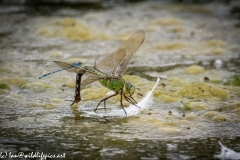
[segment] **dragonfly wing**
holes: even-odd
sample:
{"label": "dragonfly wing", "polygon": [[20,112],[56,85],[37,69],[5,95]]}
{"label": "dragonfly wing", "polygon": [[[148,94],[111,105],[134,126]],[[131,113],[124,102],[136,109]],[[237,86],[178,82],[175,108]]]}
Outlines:
{"label": "dragonfly wing", "polygon": [[143,30],[139,30],[130,37],[123,43],[119,49],[120,50],[125,50],[126,54],[126,55],[120,64],[117,69],[117,74],[122,76],[126,70],[129,63],[131,59],[135,52],[136,52],[143,42],[145,38],[145,32]]}
{"label": "dragonfly wing", "polygon": [[145,37],[145,33],[143,30],[139,30],[126,40],[117,51],[114,52],[107,56],[96,64],[94,67],[95,67],[102,72],[107,74],[109,76],[122,76],[126,70],[129,63],[133,55],[137,50],[143,42]]}
{"label": "dragonfly wing", "polygon": [[95,65],[94,67],[96,68],[102,72],[109,76],[118,76],[117,73],[117,69],[120,64],[126,55],[126,54],[125,50],[120,49],[110,54],[96,64]]}
{"label": "dragonfly wing", "polygon": [[85,86],[89,84],[94,82],[95,81],[99,79],[99,75],[96,73],[90,71],[92,70],[87,70],[89,69],[83,67],[83,68],[77,66],[73,66],[76,64],[65,63],[67,62],[54,61],[54,63],[58,65],[59,67],[64,68],[70,68],[65,70],[68,70],[66,71],[80,73],[80,72],[84,73],[84,77],[81,83],[81,86]]}
{"label": "dragonfly wing", "polygon": [[93,74],[86,72],[88,73],[86,73],[83,75],[87,77],[85,78],[84,79],[81,83],[81,87],[82,85],[83,87],[98,80],[99,80],[99,77],[97,75]]}
{"label": "dragonfly wing", "polygon": [[70,72],[74,72],[78,73],[81,72],[85,72],[85,70],[76,66],[75,66],[72,64],[64,62],[58,61],[52,61],[60,67],[63,68],[68,68],[70,69],[65,69]]}

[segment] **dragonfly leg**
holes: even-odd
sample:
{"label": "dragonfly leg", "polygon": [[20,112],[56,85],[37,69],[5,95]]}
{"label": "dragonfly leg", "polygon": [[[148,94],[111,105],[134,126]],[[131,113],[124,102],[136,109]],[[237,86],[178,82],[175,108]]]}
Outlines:
{"label": "dragonfly leg", "polygon": [[121,106],[123,106],[122,99],[123,95],[123,91],[121,91],[120,98],[120,102]]}
{"label": "dragonfly leg", "polygon": [[84,73],[77,73],[76,80],[75,95],[73,103],[69,106],[71,106],[76,103],[80,102],[81,100],[80,92],[81,90],[81,78],[83,74]]}
{"label": "dragonfly leg", "polygon": [[115,96],[119,94],[117,93],[114,94],[109,96],[101,100],[98,104],[95,110],[93,111],[96,112],[96,111],[99,106],[101,102],[104,102],[104,109],[106,105],[105,104],[106,102],[105,101],[110,98]]}
{"label": "dragonfly leg", "polygon": [[124,111],[127,117],[127,112],[125,110],[123,106],[121,106]]}
{"label": "dragonfly leg", "polygon": [[106,115],[106,99],[104,102],[104,107],[105,113]]}
{"label": "dragonfly leg", "polygon": [[127,112],[125,110],[123,106],[122,99],[123,95],[123,91],[121,91],[120,98],[120,102],[121,106],[124,111],[127,117]]}
{"label": "dragonfly leg", "polygon": [[136,104],[137,104],[136,100],[131,96],[130,97],[135,103]]}
{"label": "dragonfly leg", "polygon": [[128,97],[124,94],[124,97],[126,101],[135,106],[141,109],[139,106],[137,106],[135,102],[136,102],[134,99],[134,101]]}

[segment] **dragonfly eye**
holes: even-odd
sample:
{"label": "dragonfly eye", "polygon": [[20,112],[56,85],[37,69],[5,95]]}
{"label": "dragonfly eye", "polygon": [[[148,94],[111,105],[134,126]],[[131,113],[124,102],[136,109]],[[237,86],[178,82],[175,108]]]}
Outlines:
{"label": "dragonfly eye", "polygon": [[135,91],[136,87],[135,89],[135,86],[132,85],[130,89],[130,94],[133,95]]}
{"label": "dragonfly eye", "polygon": [[135,85],[134,87],[130,82],[126,82],[125,84],[125,88],[128,94],[129,93],[131,95],[133,95],[135,91],[136,87],[135,89]]}

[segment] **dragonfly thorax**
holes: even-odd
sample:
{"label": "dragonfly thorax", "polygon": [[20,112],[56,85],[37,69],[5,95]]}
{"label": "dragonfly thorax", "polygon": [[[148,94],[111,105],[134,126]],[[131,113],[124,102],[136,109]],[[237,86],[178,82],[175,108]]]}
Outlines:
{"label": "dragonfly thorax", "polygon": [[93,74],[95,74],[99,76],[100,77],[104,77],[108,75],[95,68],[91,66],[85,66],[81,68],[83,68],[83,69]]}
{"label": "dragonfly thorax", "polygon": [[122,78],[117,78],[119,79],[114,78],[110,78],[111,77],[107,78],[100,78],[99,81],[101,84],[109,89],[114,91],[117,92],[121,91],[124,87],[125,83],[125,80]]}
{"label": "dragonfly thorax", "polygon": [[123,89],[123,93],[127,96],[132,96],[134,94],[136,87],[129,82],[125,82],[124,88]]}

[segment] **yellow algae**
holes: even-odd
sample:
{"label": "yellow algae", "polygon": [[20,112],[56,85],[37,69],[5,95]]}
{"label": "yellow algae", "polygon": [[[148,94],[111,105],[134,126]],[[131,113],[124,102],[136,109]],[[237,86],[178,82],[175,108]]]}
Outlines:
{"label": "yellow algae", "polygon": [[11,70],[6,68],[0,68],[0,73],[11,73]]}
{"label": "yellow algae", "polygon": [[[152,117],[148,119],[148,122],[153,123],[159,123],[159,119],[155,118],[152,118]],[[145,119],[144,118],[144,120],[145,120]]]}
{"label": "yellow algae", "polygon": [[239,115],[240,115],[240,107],[235,109],[234,108],[233,112]]}
{"label": "yellow algae", "polygon": [[184,97],[193,98],[202,98],[211,99],[215,98],[222,99],[227,99],[229,98],[229,94],[226,89],[223,89],[219,86],[214,85],[210,85],[207,83],[202,82],[202,83],[195,82],[189,83],[191,82],[187,83],[186,83],[178,93]]}
{"label": "yellow algae", "polygon": [[102,97],[106,96],[107,92],[109,92],[109,89],[105,88],[99,88],[93,87],[95,88],[89,88],[83,89],[81,93],[83,96],[82,95],[82,100],[86,100],[95,99],[104,98]]}
{"label": "yellow algae", "polygon": [[[231,117],[231,122],[240,122],[240,118],[238,117],[233,117],[232,119]],[[239,115],[240,115],[240,114],[239,113]]]}
{"label": "yellow algae", "polygon": [[68,77],[64,76],[55,76],[54,80],[52,81],[55,83],[65,83],[69,81],[70,81],[72,80]]}
{"label": "yellow algae", "polygon": [[170,86],[177,87],[182,86],[183,85],[187,83],[187,82],[179,78],[176,78],[172,77],[174,78],[169,78],[167,82],[168,82],[172,85]]}
{"label": "yellow algae", "polygon": [[113,36],[108,34],[101,33],[97,36],[100,38],[104,40],[113,40]]}
{"label": "yellow algae", "polygon": [[150,32],[155,32],[157,30],[155,26],[147,26],[149,27],[145,28],[145,31]]}
{"label": "yellow algae", "polygon": [[193,66],[189,66],[189,67],[185,69],[185,73],[192,74],[197,74],[205,72],[205,69],[203,67],[195,65],[191,65]]}
{"label": "yellow algae", "polygon": [[76,83],[74,82],[76,81],[69,80],[64,84],[68,85],[66,86],[70,88],[75,88]]}
{"label": "yellow algae", "polygon": [[100,17],[100,14],[102,17],[102,14],[98,12],[94,13],[92,12],[88,12],[90,13],[86,13],[83,17],[83,18],[88,19],[96,19]]}
{"label": "yellow algae", "polygon": [[53,51],[47,54],[51,55],[49,56],[51,57],[55,57],[53,58],[57,57],[61,57],[62,55],[62,53],[57,51]]}
{"label": "yellow algae", "polygon": [[95,32],[91,27],[84,23],[74,18],[63,18],[65,19],[60,19],[55,22],[56,23],[49,24],[49,26],[46,26],[37,30],[37,34],[42,36],[51,37],[60,37],[67,38],[72,40],[83,41],[93,40],[97,38],[98,38],[99,35],[95,33]]}
{"label": "yellow algae", "polygon": [[155,98],[153,99],[156,101],[160,101],[169,103],[171,102],[175,102],[179,100],[178,96],[179,98],[178,94],[177,94],[174,92],[169,92],[155,91],[153,94]]}
{"label": "yellow algae", "polygon": [[30,106],[37,107],[42,106],[42,104],[34,102],[30,102],[29,105]]}
{"label": "yellow algae", "polygon": [[219,55],[224,53],[224,50],[221,48],[215,48],[213,49],[208,53],[212,54]]}
{"label": "yellow algae", "polygon": [[181,130],[175,127],[165,127],[160,129],[162,130],[162,131],[169,134],[177,134],[181,133]]}
{"label": "yellow algae", "polygon": [[58,35],[57,33],[59,33],[55,30],[57,29],[47,28],[41,28],[37,30],[37,34],[42,36],[49,37],[54,37]]}
{"label": "yellow algae", "polygon": [[224,41],[220,40],[210,40],[206,42],[204,43],[206,43],[208,47],[219,47],[223,48],[226,47],[226,43]]}
{"label": "yellow algae", "polygon": [[159,125],[162,127],[174,127],[178,126],[178,123],[174,122],[170,122],[172,121],[168,122],[159,122]]}
{"label": "yellow algae", "polygon": [[151,24],[161,25],[164,26],[177,25],[181,23],[181,20],[176,18],[170,17],[163,17],[165,18],[161,18],[150,21]]}
{"label": "yellow algae", "polygon": [[210,118],[215,116],[219,114],[218,112],[214,111],[209,111],[205,113],[204,112],[204,116]]}
{"label": "yellow algae", "polygon": [[191,6],[186,6],[185,8],[186,10],[185,11],[196,13],[199,13],[208,14],[213,12],[209,9],[201,5],[189,5]]}
{"label": "yellow algae", "polygon": [[13,98],[17,98],[18,99],[22,98],[22,94],[14,93],[12,95]]}
{"label": "yellow algae", "polygon": [[[133,82],[138,83],[140,80],[140,83],[142,79],[140,77],[133,75],[124,75],[123,77],[126,81],[130,81],[131,80]],[[146,81],[145,80],[145,82],[146,82]]]}
{"label": "yellow algae", "polygon": [[240,108],[240,102],[239,101],[235,101],[237,102],[227,104],[223,106],[221,106],[225,109],[229,110],[233,110],[239,108]]}
{"label": "yellow algae", "polygon": [[202,102],[189,102],[189,105],[191,109],[198,110],[205,110],[210,108],[206,103]]}
{"label": "yellow algae", "polygon": [[181,125],[181,126],[188,125],[192,125],[196,127],[200,127],[202,125],[200,124],[191,122],[191,121],[184,119],[178,121],[178,126]]}
{"label": "yellow algae", "polygon": [[125,34],[119,34],[118,39],[122,41],[124,41],[128,39],[129,38],[129,34],[123,33]]}
{"label": "yellow algae", "polygon": [[175,26],[177,27],[172,27],[170,30],[170,31],[178,33],[181,32],[185,31],[185,28],[181,26]]}
{"label": "yellow algae", "polygon": [[159,50],[176,50],[188,47],[190,45],[186,43],[174,42],[173,43],[169,43],[157,45],[155,48]]}
{"label": "yellow algae", "polygon": [[68,38],[72,40],[84,41],[93,40],[97,38],[96,35],[96,33],[90,28],[91,27],[81,23],[79,23],[75,26],[65,28],[62,32],[62,36]]}
{"label": "yellow algae", "polygon": [[218,83],[222,81],[222,79],[220,78],[213,77],[215,78],[210,78],[210,82],[214,83]]}
{"label": "yellow algae", "polygon": [[56,88],[54,87],[47,82],[43,81],[34,81],[36,82],[31,82],[27,83],[21,87],[31,89],[39,92],[46,91],[46,89],[52,89]]}
{"label": "yellow algae", "polygon": [[222,114],[216,114],[218,115],[214,116],[212,120],[215,121],[226,121],[227,120],[226,115]]}
{"label": "yellow algae", "polygon": [[163,116],[162,114],[162,118],[164,118],[166,120],[172,120],[176,118],[176,114],[175,116],[171,111],[170,114],[168,110],[168,114],[166,111],[164,114]]}
{"label": "yellow algae", "polygon": [[9,90],[1,89],[0,90],[0,94],[8,94],[9,92]]}
{"label": "yellow algae", "polygon": [[19,76],[20,77],[8,77],[0,79],[0,82],[5,83],[10,85],[14,85],[20,87],[26,83],[23,78]]}
{"label": "yellow algae", "polygon": [[46,109],[53,109],[57,107],[51,104],[45,104],[43,107]]}
{"label": "yellow algae", "polygon": [[76,19],[74,18],[65,18],[60,20],[59,20],[56,22],[54,23],[57,25],[64,26],[68,27],[66,26],[73,26],[77,24],[78,23]]}
{"label": "yellow algae", "polygon": [[187,114],[185,118],[189,120],[196,120],[198,117],[196,114],[192,113],[188,114]]}
{"label": "yellow algae", "polygon": [[188,12],[195,13],[208,14],[212,13],[212,11],[204,6],[203,5],[187,4],[188,5],[184,4],[176,4],[178,5],[174,4],[170,4],[172,5],[168,5],[167,8],[170,10],[177,12]]}
{"label": "yellow algae", "polygon": [[147,121],[157,126],[157,128],[158,128],[164,132],[172,134],[176,134],[181,132],[181,130],[177,128],[179,124],[176,122],[171,121],[163,122],[162,122],[155,118],[152,118]]}
{"label": "yellow algae", "polygon": [[52,98],[50,101],[52,102],[59,103],[63,102],[63,100],[58,98]]}

